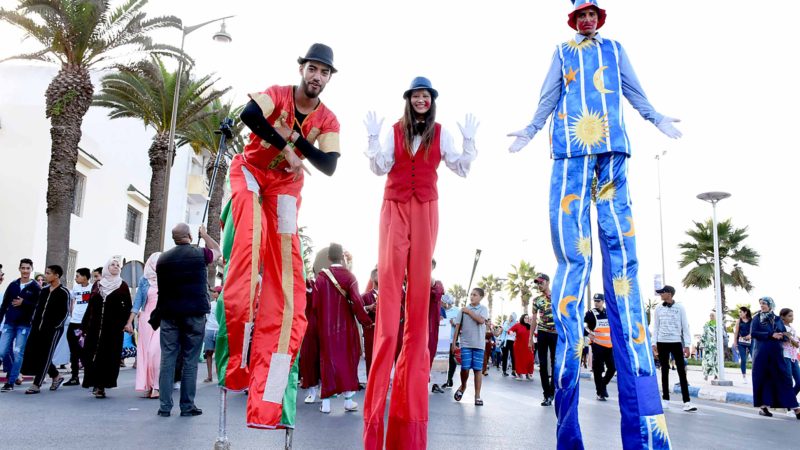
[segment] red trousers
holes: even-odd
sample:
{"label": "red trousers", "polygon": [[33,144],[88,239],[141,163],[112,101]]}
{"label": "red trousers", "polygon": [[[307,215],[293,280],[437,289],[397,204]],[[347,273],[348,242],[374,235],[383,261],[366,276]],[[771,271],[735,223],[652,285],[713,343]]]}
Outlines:
{"label": "red trousers", "polygon": [[421,203],[413,197],[407,204],[385,200],[382,207],[380,225],[378,274],[380,293],[371,370],[366,392],[364,411],[364,449],[369,450],[381,449],[384,445],[384,419],[386,399],[399,331],[400,309],[403,280],[407,273],[405,325],[401,352],[396,364],[385,444],[386,449],[425,449],[427,444],[428,402],[427,386],[430,369],[428,345],[428,312],[430,295],[431,263],[438,230],[438,201]]}
{"label": "red trousers", "polygon": [[[301,203],[300,193],[303,183],[302,175],[295,180],[293,174],[280,170],[269,169],[261,170],[246,163],[242,155],[237,155],[231,164],[230,179],[235,234],[225,288],[225,308],[230,357],[225,376],[227,389],[240,390],[249,386],[246,421],[248,426],[260,428],[275,428],[287,426],[281,422],[284,397],[290,370],[296,358],[307,324],[305,314],[306,291],[302,273],[303,267],[297,230],[297,213]],[[245,324],[253,319],[254,324],[248,365],[242,364],[242,356]],[[262,278],[259,292],[258,287],[259,271]]]}

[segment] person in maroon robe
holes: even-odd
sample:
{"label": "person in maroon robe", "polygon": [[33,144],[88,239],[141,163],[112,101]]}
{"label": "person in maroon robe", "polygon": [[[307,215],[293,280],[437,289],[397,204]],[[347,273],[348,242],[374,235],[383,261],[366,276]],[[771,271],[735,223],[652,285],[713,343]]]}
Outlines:
{"label": "person in maroon robe", "polygon": [[360,339],[356,319],[366,328],[372,327],[373,323],[366,312],[359,292],[356,278],[344,265],[344,255],[341,245],[332,244],[329,248],[328,257],[331,262],[330,268],[321,270],[316,280],[314,298],[318,332],[320,343],[321,394],[322,401],[321,412],[330,414],[330,397],[337,394],[344,394],[344,407],[346,411],[356,411],[359,405],[351,399],[359,388],[358,365],[361,354]]}
{"label": "person in maroon robe", "polygon": [[[431,369],[437,352],[437,348],[439,331],[439,326],[441,318],[441,299],[445,292],[444,286],[441,281],[437,280],[431,277],[431,286],[429,310],[429,332],[428,347],[430,355],[430,365]],[[434,383],[430,390],[435,393],[444,393],[444,391],[439,385]],[[432,261],[432,270],[436,268],[436,262],[434,258]]]}
{"label": "person in maroon robe", "polygon": [[317,398],[318,386],[320,382],[320,346],[317,325],[316,310],[316,306],[314,302],[314,277],[310,275],[306,282],[307,302],[305,310],[308,324],[300,350],[300,356],[299,369],[301,381],[300,388],[308,390],[308,394],[304,402],[308,404],[314,403]]}
{"label": "person in maroon robe", "polygon": [[[377,267],[371,273],[367,291],[362,296],[362,301],[365,309],[370,319],[374,322],[376,318],[376,313],[378,289]],[[371,365],[374,336],[374,327],[363,327],[364,350],[366,366],[367,381],[369,378],[369,373]]]}

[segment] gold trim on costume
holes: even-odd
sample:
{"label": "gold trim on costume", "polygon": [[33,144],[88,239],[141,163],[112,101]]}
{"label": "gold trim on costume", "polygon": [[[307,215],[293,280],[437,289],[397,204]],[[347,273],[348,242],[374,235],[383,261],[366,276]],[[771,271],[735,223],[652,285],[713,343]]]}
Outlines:
{"label": "gold trim on costume", "polygon": [[273,101],[270,96],[265,93],[251,93],[247,95],[254,101],[255,101],[262,111],[264,117],[267,118],[273,113],[275,106]]}
{"label": "gold trim on costume", "polygon": [[282,285],[284,304],[282,321],[280,335],[278,343],[277,353],[288,353],[291,336],[293,316],[294,312],[294,273],[292,256],[293,234],[280,234],[281,244]]}
{"label": "gold trim on costume", "polygon": [[259,258],[259,250],[261,246],[261,208],[259,201],[258,194],[254,193],[252,194],[253,234],[253,243],[251,247],[251,263],[249,305],[249,322],[253,322],[254,318],[254,304],[258,282]]}
{"label": "gold trim on costume", "polygon": [[340,153],[339,134],[338,132],[331,132],[327,133],[324,133],[318,137],[319,146],[320,150],[327,153],[330,152],[335,152]]}

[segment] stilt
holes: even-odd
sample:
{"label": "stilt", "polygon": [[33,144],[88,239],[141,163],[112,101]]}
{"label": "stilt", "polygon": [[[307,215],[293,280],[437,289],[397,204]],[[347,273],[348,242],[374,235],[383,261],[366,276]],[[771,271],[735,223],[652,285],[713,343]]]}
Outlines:
{"label": "stilt", "polygon": [[286,431],[285,450],[290,450],[292,449],[293,429],[288,429],[288,428],[284,431]]}
{"label": "stilt", "polygon": [[214,450],[230,450],[231,446],[227,436],[226,425],[227,401],[227,390],[220,386],[219,411],[219,422],[218,435],[214,445]]}

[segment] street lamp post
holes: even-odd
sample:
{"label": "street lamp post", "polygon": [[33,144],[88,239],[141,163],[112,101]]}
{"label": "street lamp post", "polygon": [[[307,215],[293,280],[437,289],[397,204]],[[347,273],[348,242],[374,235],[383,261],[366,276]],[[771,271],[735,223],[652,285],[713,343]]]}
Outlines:
{"label": "street lamp post", "polygon": [[664,241],[663,228],[662,198],[661,188],[660,165],[661,158],[666,154],[666,150],[661,152],[661,154],[656,154],[655,158],[657,162],[658,197],[659,207],[660,236],[661,250],[661,269],[662,285],[666,285],[665,268]]}
{"label": "street lamp post", "polygon": [[[167,218],[169,187],[171,170],[173,162],[173,157],[175,149],[175,139],[177,116],[182,76],[184,68],[184,59],[180,58],[173,96],[173,101],[168,140],[168,149],[167,162],[161,219],[161,226],[159,244],[159,248],[163,251],[165,239],[165,232],[167,225]],[[186,36],[190,33],[206,25],[223,20],[220,30],[214,34],[213,39],[218,42],[229,43],[232,39],[229,33],[227,33],[224,20],[235,16],[226,16],[191,26],[183,27],[180,51],[182,55]]]}
{"label": "street lamp post", "polygon": [[718,380],[712,380],[712,384],[722,386],[732,386],[732,381],[725,380],[724,354],[723,329],[723,315],[721,300],[721,273],[719,259],[719,248],[717,224],[716,211],[716,206],[718,202],[731,196],[731,194],[724,192],[707,192],[697,195],[697,198],[712,204],[712,218],[714,250],[715,289],[716,301],[716,339],[718,372],[719,372]]}

